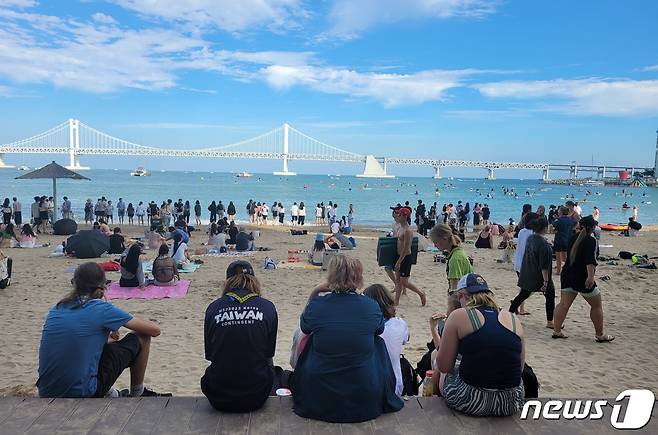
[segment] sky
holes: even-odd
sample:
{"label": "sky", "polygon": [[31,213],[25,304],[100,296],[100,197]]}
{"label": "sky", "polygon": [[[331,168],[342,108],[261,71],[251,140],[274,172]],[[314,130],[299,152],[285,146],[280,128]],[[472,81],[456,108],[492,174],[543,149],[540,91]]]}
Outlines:
{"label": "sky", "polygon": [[[508,161],[653,166],[658,125],[658,1],[556,0],[542,2],[518,0],[103,0],[0,0],[0,144],[26,138],[73,118],[113,136],[144,145],[168,148],[204,148],[224,145],[258,135],[286,123],[321,141],[352,152],[379,156]],[[129,168],[139,164],[155,169],[169,169],[267,172],[280,169],[281,162],[82,157],[82,164],[102,168]],[[358,173],[359,165],[291,162],[291,171],[322,173]],[[26,164],[49,161],[53,156],[5,155],[8,164]],[[432,176],[431,168],[390,166],[391,174]],[[444,175],[486,175],[483,170],[445,169]],[[533,172],[509,171],[507,176],[541,175]],[[66,156],[55,156],[56,160],[66,162]]]}

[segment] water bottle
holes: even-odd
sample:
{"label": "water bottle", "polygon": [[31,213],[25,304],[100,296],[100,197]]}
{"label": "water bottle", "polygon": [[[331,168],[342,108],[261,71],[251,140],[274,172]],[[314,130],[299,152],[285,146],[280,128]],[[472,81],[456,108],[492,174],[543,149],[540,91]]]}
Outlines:
{"label": "water bottle", "polygon": [[434,392],[432,376],[433,376],[433,371],[431,370],[427,370],[422,385],[422,396],[425,397],[429,397],[433,396]]}

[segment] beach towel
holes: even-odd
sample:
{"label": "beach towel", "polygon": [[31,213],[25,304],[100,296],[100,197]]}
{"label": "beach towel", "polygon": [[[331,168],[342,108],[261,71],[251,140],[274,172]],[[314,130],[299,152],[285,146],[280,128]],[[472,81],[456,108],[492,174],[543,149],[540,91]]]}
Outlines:
{"label": "beach towel", "polygon": [[175,298],[181,298],[185,297],[189,289],[190,284],[190,280],[182,280],[171,286],[161,286],[149,285],[142,289],[138,287],[120,287],[119,282],[112,282],[107,288],[104,296],[108,299],[150,299]]}
{"label": "beach towel", "polygon": [[232,252],[220,253],[209,253],[200,255],[200,256],[215,257],[241,257],[252,256],[254,255],[254,251],[244,251],[240,252],[236,251],[230,251]]}
{"label": "beach towel", "polygon": [[[179,273],[192,273],[196,271],[201,265],[200,264],[190,263],[186,263],[184,268],[179,268],[177,269]],[[142,263],[142,265],[144,272],[152,272],[153,262],[151,261],[146,261]]]}

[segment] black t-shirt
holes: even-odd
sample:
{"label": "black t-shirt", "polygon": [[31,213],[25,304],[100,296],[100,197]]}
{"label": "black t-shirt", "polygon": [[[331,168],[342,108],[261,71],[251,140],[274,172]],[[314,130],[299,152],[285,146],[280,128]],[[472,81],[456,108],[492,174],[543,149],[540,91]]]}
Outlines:
{"label": "black t-shirt", "polygon": [[234,402],[244,403],[253,401],[256,405],[266,399],[270,392],[273,383],[272,358],[275,352],[278,323],[277,313],[274,304],[268,300],[242,289],[232,291],[211,303],[206,310],[204,328],[205,358],[211,363],[201,381],[202,390],[214,406],[229,407]]}
{"label": "black t-shirt", "polygon": [[597,243],[596,239],[591,235],[584,238],[578,248],[573,264],[570,263],[571,249],[578,236],[577,234],[571,239],[567,253],[567,257],[565,265],[562,270],[561,277],[561,288],[571,288],[579,292],[588,293],[593,289],[585,289],[585,282],[587,278],[587,265],[597,265],[596,257]]}
{"label": "black t-shirt", "polygon": [[239,251],[245,251],[249,250],[250,246],[250,242],[254,240],[253,236],[244,232],[240,232],[235,236],[236,244],[236,250]]}
{"label": "black t-shirt", "polygon": [[110,251],[108,252],[111,254],[119,254],[123,253],[125,249],[124,244],[124,237],[120,234],[113,234],[109,236]]}

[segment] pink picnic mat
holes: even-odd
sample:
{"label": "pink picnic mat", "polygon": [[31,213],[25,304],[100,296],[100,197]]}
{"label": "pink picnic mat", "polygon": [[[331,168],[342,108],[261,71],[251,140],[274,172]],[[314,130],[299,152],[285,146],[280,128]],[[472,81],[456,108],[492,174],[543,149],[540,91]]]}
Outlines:
{"label": "pink picnic mat", "polygon": [[119,282],[112,282],[107,288],[105,292],[106,299],[130,299],[134,298],[147,299],[174,298],[183,298],[187,294],[190,284],[190,280],[180,280],[173,286],[159,286],[149,285],[142,289],[135,287],[120,287]]}

